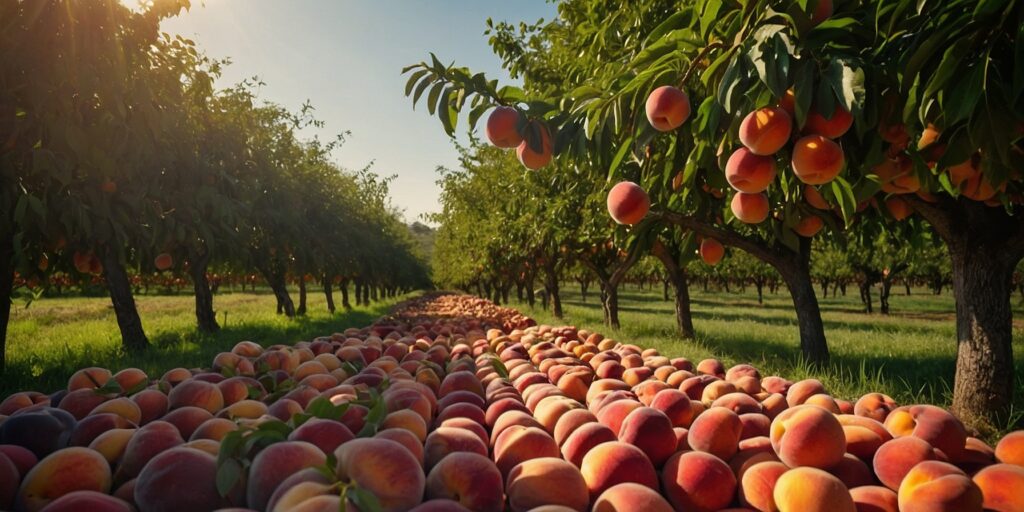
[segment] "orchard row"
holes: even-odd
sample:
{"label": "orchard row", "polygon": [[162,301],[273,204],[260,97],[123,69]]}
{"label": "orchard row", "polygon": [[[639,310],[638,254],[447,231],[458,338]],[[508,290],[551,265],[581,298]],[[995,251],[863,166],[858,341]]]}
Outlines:
{"label": "orchard row", "polygon": [[539,326],[519,313],[470,296],[434,295],[413,300],[372,325],[286,346],[239,342],[231,351],[218,354],[210,367],[172,370],[157,378],[135,369],[84,368],[70,378],[67,388],[50,394],[23,391],[0,401],[0,508],[31,512],[90,510],[101,512],[206,510],[335,511],[339,510],[444,512],[473,511],[760,511],[805,512],[1024,511],[1024,432],[1010,433],[993,447],[972,436],[949,411],[927,404],[897,404],[884,394],[871,393],[852,401],[829,395],[820,382],[763,375],[748,363],[725,368],[719,360],[688,361],[570,326]]}

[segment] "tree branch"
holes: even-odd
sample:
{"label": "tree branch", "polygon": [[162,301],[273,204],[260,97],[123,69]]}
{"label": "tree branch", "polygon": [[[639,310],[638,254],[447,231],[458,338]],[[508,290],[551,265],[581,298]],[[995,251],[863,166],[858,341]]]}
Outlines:
{"label": "tree branch", "polygon": [[668,222],[690,230],[707,237],[711,237],[727,245],[738,248],[776,267],[783,265],[789,260],[799,257],[799,254],[785,255],[775,248],[769,246],[762,240],[747,236],[725,228],[718,227],[690,216],[668,211],[654,213],[655,216]]}

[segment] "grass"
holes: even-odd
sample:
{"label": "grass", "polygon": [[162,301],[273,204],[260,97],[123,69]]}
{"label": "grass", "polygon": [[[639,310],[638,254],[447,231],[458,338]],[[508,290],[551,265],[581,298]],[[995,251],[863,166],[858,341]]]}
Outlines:
{"label": "grass", "polygon": [[[656,348],[664,355],[686,357],[695,362],[708,357],[720,358],[727,366],[741,362],[754,364],[764,375],[775,374],[794,380],[811,377],[820,379],[836,397],[852,400],[868,392],[879,391],[889,394],[900,403],[929,403],[948,406],[951,401],[956,356],[954,302],[950,293],[936,296],[920,290],[907,297],[900,288],[890,299],[892,315],[864,314],[855,288],[848,289],[847,296],[820,298],[823,320],[831,354],[830,364],[823,368],[811,368],[800,358],[798,329],[789,294],[783,289],[774,295],[766,292],[764,305],[757,304],[755,291],[749,288],[746,293],[705,292],[691,285],[692,307],[697,340],[684,340],[679,337],[675,328],[674,303],[663,300],[661,290],[639,290],[632,286],[619,291],[621,329],[616,332],[604,326],[597,293],[590,293],[584,304],[577,287],[565,286],[563,290],[564,320],[558,321],[547,311],[519,303],[511,304],[543,323],[559,324],[572,323],[639,346]],[[999,429],[1008,430],[1021,424],[1024,417],[1024,324],[1014,323],[1014,347],[1016,375],[1014,412]],[[1018,304],[1013,310],[1019,319],[1024,310]]]}
{"label": "grass", "polygon": [[101,366],[115,370],[127,367],[137,367],[156,377],[174,367],[208,366],[216,353],[228,350],[238,341],[251,340],[264,345],[296,342],[354,327],[368,326],[404,296],[329,315],[323,293],[309,293],[307,316],[290,319],[275,313],[275,299],[270,293],[218,293],[213,301],[222,330],[211,336],[195,329],[194,301],[189,295],[167,296],[143,295],[136,298],[142,321],[153,347],[141,354],[126,354],[120,350],[120,336],[109,298],[76,297],[39,299],[27,307],[15,300],[7,340],[7,369],[0,377],[0,398],[20,390],[35,390],[50,393],[65,386],[71,374],[82,367]]}

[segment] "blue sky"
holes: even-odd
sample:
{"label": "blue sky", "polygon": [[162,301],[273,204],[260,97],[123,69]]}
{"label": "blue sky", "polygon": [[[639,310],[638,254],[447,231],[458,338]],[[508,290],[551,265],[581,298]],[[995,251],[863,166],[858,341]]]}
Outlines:
{"label": "blue sky", "polygon": [[514,22],[553,18],[557,8],[544,0],[440,0],[436,1],[358,0],[194,0],[192,10],[164,23],[164,30],[194,39],[210,57],[230,57],[234,64],[227,68],[221,83],[225,86],[256,75],[265,83],[260,96],[294,109],[310,99],[319,118],[327,123],[320,135],[328,139],[345,130],[353,132],[334,158],[343,166],[355,170],[375,160],[374,169],[381,175],[397,174],[391,196],[410,222],[423,213],[439,210],[435,168],[439,165],[457,167],[457,153],[436,118],[429,116],[421,105],[413,112],[410,99],[404,96],[405,77],[400,74],[401,67],[427,59],[432,50],[446,63],[452,61],[506,82],[507,78],[483,34],[487,17]]}

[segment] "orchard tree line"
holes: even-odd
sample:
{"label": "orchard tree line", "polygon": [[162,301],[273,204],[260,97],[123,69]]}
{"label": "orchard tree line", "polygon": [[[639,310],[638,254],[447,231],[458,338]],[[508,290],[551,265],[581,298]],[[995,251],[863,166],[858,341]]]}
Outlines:
{"label": "orchard tree line", "polygon": [[[277,297],[278,311],[289,316],[304,313],[306,282],[318,283],[331,299],[332,287],[340,286],[346,308],[348,285],[354,282],[357,302],[430,284],[427,270],[414,249],[408,229],[388,200],[388,180],[369,171],[347,172],[331,160],[330,154],[343,140],[300,139],[301,129],[321,126],[307,104],[296,113],[257,97],[258,79],[220,91],[213,86],[224,63],[206,58],[191,40],[161,32],[160,21],[190,8],[189,0],[154,0],[142,11],[131,11],[116,0],[19,0],[0,3],[0,298],[0,371],[14,284],[42,288],[94,280],[109,292],[125,351],[145,350],[149,343],[133,298],[141,278],[162,271],[190,280],[194,289],[197,324],[200,331],[217,331],[211,284],[217,286],[224,275],[261,276]],[[297,308],[286,287],[291,280],[300,286],[300,302]]]}
{"label": "orchard tree line", "polygon": [[[608,320],[614,326],[617,277],[644,251],[677,269],[696,249],[707,262],[721,257],[724,245],[740,250],[777,271],[791,296],[799,326],[801,354],[811,363],[826,363],[829,353],[812,270],[814,247],[860,240],[861,246],[889,241],[892,252],[937,249],[947,255],[956,307],[958,353],[952,410],[975,426],[1007,417],[1014,393],[1011,296],[1014,270],[1024,254],[1024,216],[1019,214],[1024,156],[1024,3],[1012,0],[924,2],[913,0],[753,0],[748,2],[643,0],[626,2],[564,0],[555,20],[516,25],[488,22],[491,48],[520,87],[505,85],[436,57],[408,67],[407,93],[415,104],[423,101],[450,135],[464,117],[472,128],[487,112],[486,136],[497,148],[512,148],[527,171],[500,190],[479,191],[476,200],[489,203],[516,186],[515,208],[553,220],[522,247],[513,246],[514,225],[485,245],[490,253],[537,251],[536,258],[506,265],[520,274],[541,276],[558,314],[557,276],[574,254],[599,276]],[[444,225],[440,230],[438,253],[453,250],[445,247],[455,228]],[[874,254],[854,260],[876,267]],[[597,220],[606,209],[616,224]],[[561,240],[550,231],[572,233]]]}

